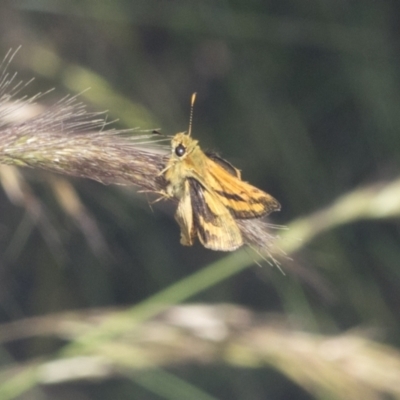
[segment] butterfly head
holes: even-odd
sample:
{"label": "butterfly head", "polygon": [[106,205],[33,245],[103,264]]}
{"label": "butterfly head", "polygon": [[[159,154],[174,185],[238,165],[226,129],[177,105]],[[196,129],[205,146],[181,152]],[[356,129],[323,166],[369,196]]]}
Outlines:
{"label": "butterfly head", "polygon": [[172,138],[171,145],[172,154],[174,158],[179,159],[183,159],[190,155],[198,145],[198,141],[193,139],[187,134],[184,132],[182,132],[177,134]]}
{"label": "butterfly head", "polygon": [[198,146],[198,141],[191,138],[192,123],[193,117],[193,108],[196,97],[196,93],[192,93],[191,104],[189,123],[189,128],[187,133],[185,132],[177,133],[172,139],[171,144],[172,152],[172,156],[175,161],[184,159],[194,151]]}

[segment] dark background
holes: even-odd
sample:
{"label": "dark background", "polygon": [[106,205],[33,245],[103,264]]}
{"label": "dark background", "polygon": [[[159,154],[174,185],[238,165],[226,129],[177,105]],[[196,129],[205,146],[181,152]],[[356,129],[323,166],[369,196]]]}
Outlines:
{"label": "dark background", "polygon": [[[282,205],[282,211],[272,216],[271,222],[286,225],[330,205],[334,200],[363,186],[390,182],[398,177],[400,157],[399,2],[330,0],[294,1],[244,1],[112,0],[55,1],[23,0],[0,4],[0,58],[10,49],[23,45],[10,67],[23,79],[37,78],[24,92],[31,95],[53,87],[57,89],[40,101],[48,105],[70,92],[74,94],[91,87],[82,97],[91,110],[108,110],[109,119],[118,119],[117,128],[162,128],[162,133],[171,134],[187,129],[191,93],[198,92],[194,113],[193,135],[205,148],[217,150],[242,171],[243,178],[275,196]],[[46,230],[31,219],[23,207],[11,203],[5,191],[0,191],[0,319],[5,322],[72,309],[134,305],[225,255],[200,247],[182,248],[172,208],[158,204],[151,208],[145,197],[128,188],[105,186],[89,180],[69,179],[101,234],[100,247],[91,246],[82,229],[67,216],[49,187],[49,174],[23,169],[23,176],[58,236],[55,244],[46,239]],[[259,312],[274,312],[304,330],[333,336],[354,329],[373,328],[376,340],[398,347],[400,334],[400,251],[398,218],[366,220],[340,226],[309,242],[289,260],[281,260],[286,276],[266,264],[261,268],[256,265],[190,299],[195,302],[240,304]],[[173,372],[221,399],[280,399],[325,398],[311,395],[272,368],[243,371],[216,365],[207,367],[189,366],[184,375],[179,369]],[[40,393],[43,399],[80,395],[79,399],[161,398],[126,379],[60,386],[53,394]],[[35,352],[35,346],[20,346],[7,350],[15,360],[28,360]],[[238,377],[254,391],[249,395],[234,388]]]}

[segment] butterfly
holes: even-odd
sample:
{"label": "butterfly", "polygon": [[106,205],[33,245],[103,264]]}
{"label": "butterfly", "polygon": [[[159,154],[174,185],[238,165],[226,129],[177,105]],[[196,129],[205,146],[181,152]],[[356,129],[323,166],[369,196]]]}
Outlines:
{"label": "butterfly", "polygon": [[183,132],[175,134],[171,141],[171,155],[168,160],[166,166],[161,173],[165,177],[166,184],[164,195],[170,198],[176,198],[178,202],[175,218],[181,229],[181,244],[191,246],[197,237],[205,248],[223,251],[233,251],[244,244],[244,240],[236,220],[260,218],[280,209],[280,204],[275,198],[261,190],[242,180],[240,171],[218,155],[203,152],[197,141],[191,137],[192,115],[196,93],[192,95],[190,120],[188,133]]}

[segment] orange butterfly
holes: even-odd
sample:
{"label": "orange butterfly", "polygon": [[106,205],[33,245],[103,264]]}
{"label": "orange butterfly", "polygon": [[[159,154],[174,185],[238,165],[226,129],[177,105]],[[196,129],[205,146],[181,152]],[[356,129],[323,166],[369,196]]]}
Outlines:
{"label": "orange butterfly", "polygon": [[205,247],[213,250],[232,251],[243,245],[243,238],[240,230],[235,220],[260,218],[274,211],[280,211],[280,203],[270,195],[242,180],[240,171],[225,160],[215,155],[204,153],[198,145],[198,141],[191,138],[192,115],[196,92],[192,95],[189,131],[176,134],[171,141],[172,154],[167,163],[166,167],[162,172],[167,182],[164,194],[168,197],[176,197],[179,201],[175,217],[181,229],[181,244],[191,246],[196,236]]}

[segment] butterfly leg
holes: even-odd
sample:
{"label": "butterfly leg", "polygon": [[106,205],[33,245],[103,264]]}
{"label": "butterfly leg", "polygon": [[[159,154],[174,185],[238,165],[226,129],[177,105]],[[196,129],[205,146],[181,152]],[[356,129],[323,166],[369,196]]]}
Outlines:
{"label": "butterfly leg", "polygon": [[161,190],[158,191],[154,190],[140,190],[136,192],[139,193],[149,193],[159,195],[155,200],[151,201],[150,205],[151,204],[154,204],[162,200],[164,200],[170,198],[170,197],[165,191]]}

